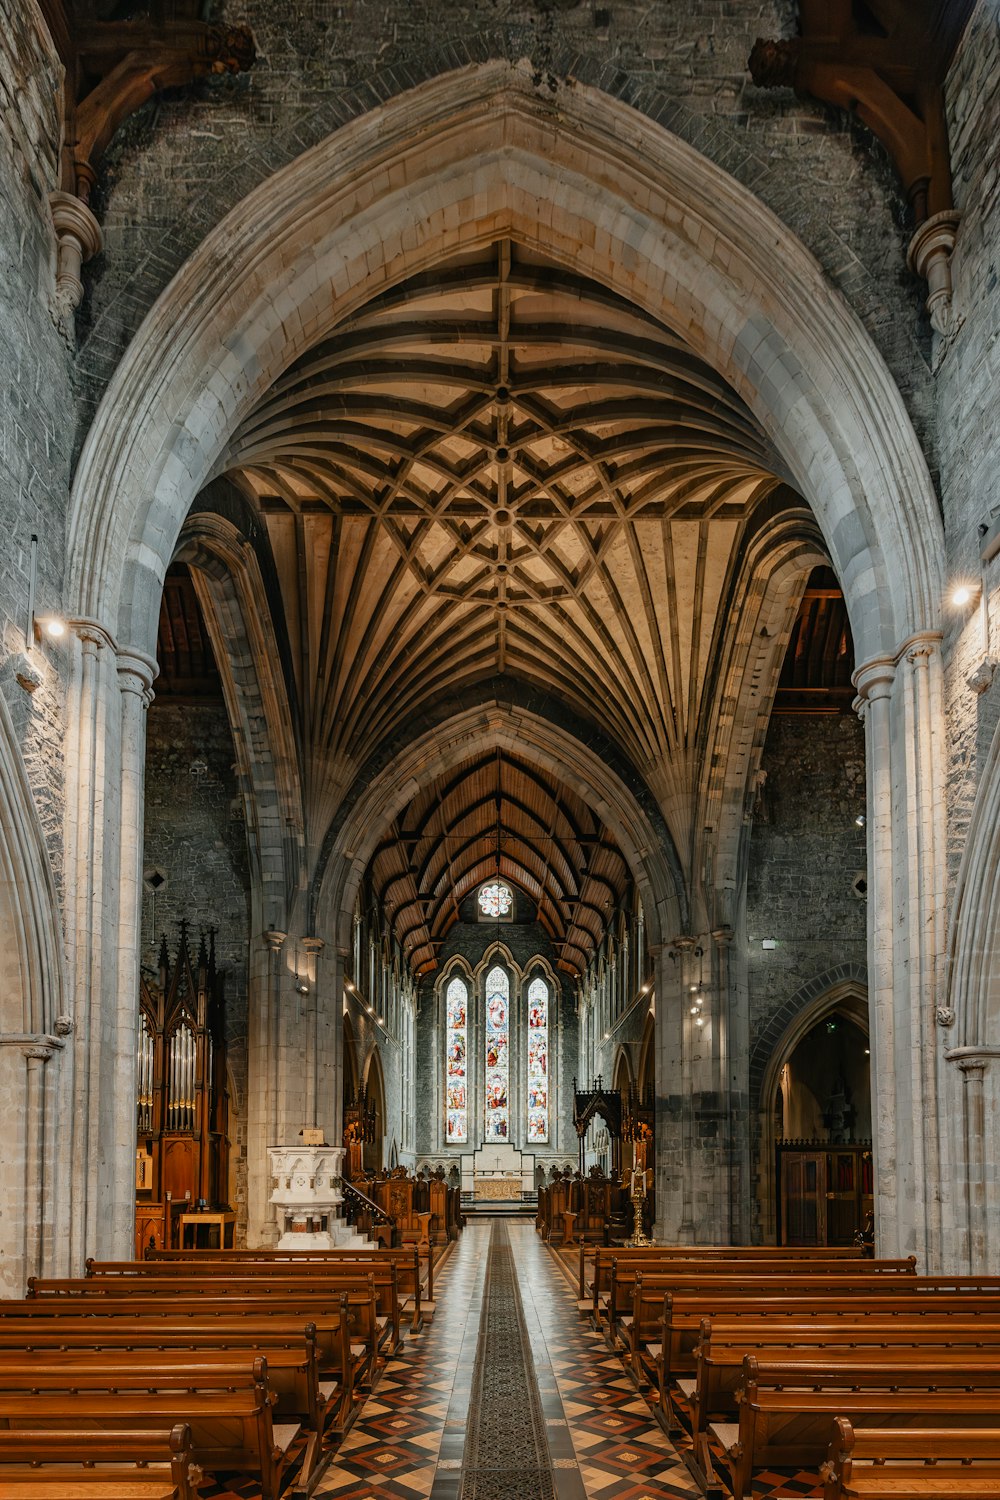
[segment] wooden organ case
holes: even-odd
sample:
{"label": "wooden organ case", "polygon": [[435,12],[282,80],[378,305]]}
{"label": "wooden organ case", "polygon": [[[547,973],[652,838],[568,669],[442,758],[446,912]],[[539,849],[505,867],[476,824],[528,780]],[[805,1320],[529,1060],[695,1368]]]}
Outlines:
{"label": "wooden organ case", "polygon": [[158,983],[140,980],[137,1070],[136,1249],[140,1257],[149,1245],[172,1247],[175,1239],[173,1220],[177,1213],[196,1208],[228,1209],[229,1150],[223,978],[215,967],[214,934],[202,935],[196,964],[191,962],[187,924],[182,922],[175,962],[171,968],[165,937],[161,946]]}

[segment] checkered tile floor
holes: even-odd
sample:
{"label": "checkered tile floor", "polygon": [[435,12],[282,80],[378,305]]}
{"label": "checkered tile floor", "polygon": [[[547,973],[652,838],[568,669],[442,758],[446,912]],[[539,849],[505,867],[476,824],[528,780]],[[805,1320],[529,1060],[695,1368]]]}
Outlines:
{"label": "checkered tile floor", "polygon": [[[544,1421],[556,1500],[676,1500],[701,1494],[676,1447],[666,1437],[648,1403],[600,1336],[578,1317],[575,1287],[562,1274],[531,1226],[511,1220],[508,1226]],[[407,1337],[313,1489],[316,1500],[460,1500],[465,1437],[482,1306],[490,1226],[470,1224],[436,1278],[435,1318],[420,1336]],[[776,1495],[808,1497],[822,1494],[812,1474],[764,1474],[754,1488],[758,1500],[773,1500]],[[260,1500],[259,1484],[240,1481],[226,1485],[205,1481],[202,1500]]]}

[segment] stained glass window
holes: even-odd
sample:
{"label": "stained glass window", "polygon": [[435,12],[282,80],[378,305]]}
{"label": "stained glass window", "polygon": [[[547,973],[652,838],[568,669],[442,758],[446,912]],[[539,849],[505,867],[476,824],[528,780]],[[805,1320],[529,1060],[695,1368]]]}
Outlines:
{"label": "stained glass window", "polygon": [[548,1113],[549,1079],[548,1025],[549,987],[543,979],[535,978],[528,987],[527,1138],[529,1143],[546,1143],[549,1135]]}
{"label": "stained glass window", "polygon": [[467,1057],[468,1019],[468,987],[461,978],[455,977],[449,983],[446,993],[446,1140],[448,1144],[465,1144],[468,1140],[468,1080]]}
{"label": "stained glass window", "polygon": [[509,1012],[510,987],[508,975],[501,967],[495,966],[487,974],[485,990],[486,1020],[485,1033],[485,1142],[507,1142],[509,1138]]}
{"label": "stained glass window", "polygon": [[513,907],[513,892],[506,883],[495,881],[480,888],[478,896],[478,902],[483,918],[495,920],[511,917]]}

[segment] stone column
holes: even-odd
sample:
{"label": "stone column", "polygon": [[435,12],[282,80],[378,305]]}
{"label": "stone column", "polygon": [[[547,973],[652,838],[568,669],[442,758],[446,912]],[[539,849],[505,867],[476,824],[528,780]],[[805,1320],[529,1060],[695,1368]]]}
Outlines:
{"label": "stone column", "polygon": [[749,1243],[750,1203],[750,1122],[748,1093],[749,1031],[748,993],[745,986],[738,988],[733,981],[731,958],[734,933],[730,926],[713,929],[711,936],[714,947],[714,986],[722,1031],[718,1051],[718,1074],[720,1094],[728,1112],[725,1148],[727,1162],[725,1239],[732,1243]]}
{"label": "stone column", "polygon": [[905,642],[894,658],[883,657],[864,664],[854,675],[866,729],[868,862],[869,984],[874,1112],[876,1240],[882,1255],[916,1254],[921,1268],[932,1271],[944,1262],[941,1202],[947,1193],[938,1106],[940,1080],[935,1025],[943,955],[944,867],[944,732],[939,635],[926,632]]}
{"label": "stone column", "polygon": [[855,704],[866,732],[869,1011],[873,1113],[874,1204],[876,1241],[881,1254],[890,1255],[889,1242],[895,1243],[897,1176],[895,1090],[884,1085],[895,1076],[894,1044],[893,935],[893,809],[890,706],[896,668],[890,658],[867,663],[854,677],[859,694]]}
{"label": "stone column", "polygon": [[55,1041],[45,1038],[23,1048],[23,1055],[26,1065],[26,1080],[24,1100],[24,1179],[25,1235],[24,1258],[25,1277],[42,1274],[44,1242],[43,1225],[47,1217],[46,1176],[46,1087],[45,1066],[55,1051]]}
{"label": "stone column", "polygon": [[138,967],[145,741],[144,715],[156,666],[144,653],[118,648],[109,632],[95,620],[76,620],[71,623],[72,664],[67,710],[65,839],[67,972],[72,1011],[66,1028],[75,1034],[66,1052],[64,1087],[59,1090],[58,1154],[53,1199],[55,1243],[63,1246],[64,1269],[80,1274],[85,1257],[126,1258],[133,1247],[135,1122],[134,1059],[138,998]]}
{"label": "stone column", "polygon": [[685,1001],[690,953],[696,945],[693,937],[682,935],[655,954],[656,1032],[656,1220],[653,1237],[664,1242],[694,1243],[696,1233],[694,1195],[694,1162],[691,1022]]}
{"label": "stone column", "polygon": [[52,1196],[51,1168],[53,1135],[47,1101],[45,1063],[65,1045],[59,1036],[0,1033],[0,1090],[6,1121],[3,1158],[5,1168],[0,1176],[0,1295],[23,1296],[27,1277],[49,1270],[45,1257],[50,1237],[43,1229],[50,1219]]}
{"label": "stone column", "polygon": [[248,1202],[247,1243],[252,1248],[274,1245],[278,1238],[270,1205],[270,1173],[267,1153],[278,1127],[279,1041],[280,995],[286,932],[270,927],[251,947],[249,995],[250,999],[248,1044],[247,1149]]}
{"label": "stone column", "polygon": [[[989,1064],[1000,1055],[1000,1046],[983,1043],[955,1047],[944,1052],[946,1059],[964,1080],[964,1118],[955,1133],[959,1143],[961,1170],[954,1166],[951,1173],[956,1179],[956,1218],[967,1226],[968,1253],[957,1262],[971,1274],[995,1274],[997,1270],[997,1250],[995,1236],[991,1247],[990,1217],[996,1201],[997,1173],[994,1153],[987,1147],[987,1121],[991,1116],[987,1101],[987,1088],[995,1089],[995,1073],[991,1073]],[[944,1024],[951,1024],[953,1013],[944,1012]]]}
{"label": "stone column", "polygon": [[[141,892],[143,850],[146,713],[153,699],[152,685],[158,669],[154,660],[136,651],[119,651],[117,658],[118,683],[121,695],[121,738],[120,781],[118,997],[114,1065],[114,1146],[116,1160],[132,1162],[136,1141],[136,1055],[141,926]],[[129,1225],[130,1239],[134,1241],[135,1174],[131,1171],[115,1173],[113,1213],[117,1224]]]}
{"label": "stone column", "polygon": [[309,1013],[309,1025],[305,1028],[309,1062],[304,1079],[303,1111],[301,1125],[318,1125],[317,1117],[319,1096],[319,1033],[321,1029],[321,1010],[322,1000],[319,991],[319,956],[326,947],[322,938],[303,938],[301,944],[306,955],[306,982],[309,987],[309,998],[312,1003]]}
{"label": "stone column", "polygon": [[115,1202],[114,1130],[110,1129],[113,1101],[115,1027],[118,1002],[114,972],[118,938],[118,838],[120,834],[120,720],[113,639],[96,621],[72,621],[70,639],[74,652],[67,719],[66,768],[66,903],[67,973],[75,1031],[68,1053],[68,1075],[60,1099],[60,1157],[54,1204],[67,1249],[67,1270],[81,1275],[86,1255],[115,1257],[129,1254],[128,1226],[106,1208]]}

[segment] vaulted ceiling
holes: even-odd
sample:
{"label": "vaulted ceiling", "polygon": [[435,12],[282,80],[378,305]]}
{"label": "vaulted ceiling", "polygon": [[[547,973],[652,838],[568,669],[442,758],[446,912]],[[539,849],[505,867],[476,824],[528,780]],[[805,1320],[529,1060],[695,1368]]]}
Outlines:
{"label": "vaulted ceiling", "polygon": [[[740,561],[758,518],[784,505],[776,461],[765,435],[743,403],[665,322],[526,248],[505,240],[461,255],[385,291],[289,368],[237,432],[218,466],[250,495],[269,533],[289,641],[306,783],[307,822],[321,839],[348,785],[373,752],[403,737],[426,712],[496,678],[516,678],[574,721],[592,724],[647,784],[670,821],[693,816],[695,784],[706,757],[722,637],[735,610]],[[464,893],[495,869],[494,769],[472,760],[468,771],[424,792],[387,836],[372,872],[396,906],[396,924],[416,968],[430,966]],[[509,759],[504,762],[503,870],[536,900],[540,917],[572,968],[580,968],[602,935],[600,878],[619,888],[627,873],[617,852],[602,871],[588,862],[606,836],[567,792]]]}
{"label": "vaulted ceiling", "polygon": [[597,285],[503,242],[451,261],[384,293],[291,368],[237,434],[223,464],[253,489],[265,518],[282,581],[290,635],[297,644],[298,692],[314,754],[357,760],[436,697],[508,672],[550,691],[577,713],[601,724],[638,766],[664,763],[694,744],[726,586],[746,518],[777,483],[765,436],[735,394],[669,328]]}

